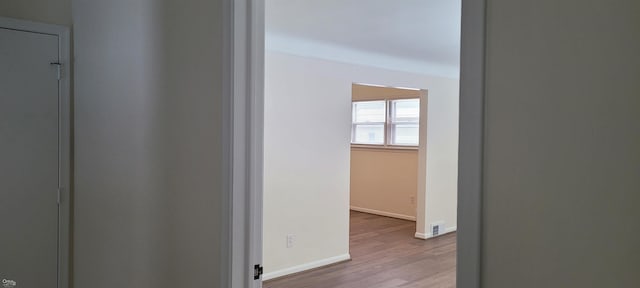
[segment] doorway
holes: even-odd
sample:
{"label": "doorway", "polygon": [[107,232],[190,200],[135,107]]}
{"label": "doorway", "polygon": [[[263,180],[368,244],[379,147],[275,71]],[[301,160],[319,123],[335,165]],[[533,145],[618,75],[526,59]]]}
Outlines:
{"label": "doorway", "polygon": [[[484,91],[482,87],[483,68],[484,34],[484,1],[476,2],[463,1],[462,26],[463,41],[461,57],[462,67],[460,85],[460,106],[456,105],[456,110],[460,109],[460,172],[458,177],[460,201],[458,236],[458,258],[457,271],[458,284],[464,287],[479,287],[480,249],[480,225],[481,213],[480,198],[482,185],[479,179],[482,170],[483,100]],[[240,89],[233,92],[233,101],[238,104],[249,103],[248,107],[238,106],[232,115],[237,119],[245,119],[250,126],[234,125],[231,135],[240,135],[240,140],[233,143],[247,149],[234,151],[234,156],[243,161],[231,161],[240,173],[235,176],[252,184],[247,191],[241,182],[234,183],[232,195],[236,199],[249,199],[248,203],[234,202],[235,212],[262,206],[262,157],[254,157],[263,153],[261,145],[245,141],[244,134],[253,139],[261,140],[263,123],[261,113],[264,101],[263,80],[264,62],[264,2],[247,0],[241,2],[247,4],[237,9],[233,20],[241,28],[234,31],[233,36],[238,47],[248,47],[232,61],[237,72],[233,82]],[[262,263],[260,239],[262,234],[261,217],[252,212],[232,214],[233,223],[242,224],[232,229],[233,233],[250,244],[248,249],[234,249],[231,257],[233,265],[232,271],[246,271],[245,261],[252,263]],[[257,264],[250,272],[249,287],[260,287],[261,264]],[[232,283],[247,283],[243,272],[238,273],[234,272]],[[340,70],[334,70],[334,75],[345,74]],[[251,169],[243,171],[243,167]]]}
{"label": "doorway", "polygon": [[[425,155],[426,145],[420,145],[420,140],[424,141],[428,138],[420,133],[420,118],[426,118],[426,109],[420,109],[420,102],[427,101],[426,92],[419,89],[400,88],[354,83],[352,93],[351,161],[350,166],[350,210],[413,221],[417,220],[418,209],[424,210],[424,205],[417,206],[418,190],[427,175],[419,163],[427,160],[418,158]],[[422,129],[423,134],[426,134],[426,129]],[[412,236],[418,231],[413,231]],[[423,215],[424,211],[419,212]]]}
{"label": "doorway", "polygon": [[68,30],[64,27],[0,18],[0,63],[0,160],[0,182],[3,186],[0,196],[0,225],[2,232],[0,239],[0,277],[3,287],[25,287],[62,288],[68,286],[69,194],[69,82],[65,70],[68,58]]}
{"label": "doorway", "polygon": [[[373,61],[380,59],[373,56],[368,63],[355,63],[339,59],[329,59],[333,55],[316,54],[317,50],[302,48],[313,46],[328,51],[335,47],[325,43],[310,42],[305,46],[286,36],[275,36],[272,30],[267,29],[265,76],[264,167],[264,279],[270,279],[350,259],[349,250],[349,173],[351,126],[351,95],[353,83],[383,83],[395,87],[429,87],[434,119],[430,123],[434,137],[430,151],[435,161],[429,175],[434,178],[432,190],[422,186],[424,191],[441,191],[449,196],[447,204],[434,204],[435,209],[425,210],[432,215],[420,215],[420,229],[409,237],[432,238],[430,225],[438,227],[437,234],[442,234],[445,230],[454,231],[456,226],[456,203],[458,79],[432,75],[426,69],[422,72],[399,70],[390,66],[378,67]],[[437,202],[436,198],[430,200],[409,197],[405,198],[407,204],[424,205]],[[335,7],[329,9],[316,2],[295,6],[319,5],[328,10],[341,12]],[[328,13],[312,12],[317,13],[317,19],[329,19]],[[355,51],[342,48],[340,56]],[[267,12],[267,25],[270,18],[270,8]],[[304,25],[316,27],[313,22]],[[300,47],[298,51],[286,50]],[[287,15],[278,15],[282,20]],[[393,65],[402,65],[400,60]],[[289,47],[282,43],[292,43]],[[288,29],[285,22],[283,29]]]}

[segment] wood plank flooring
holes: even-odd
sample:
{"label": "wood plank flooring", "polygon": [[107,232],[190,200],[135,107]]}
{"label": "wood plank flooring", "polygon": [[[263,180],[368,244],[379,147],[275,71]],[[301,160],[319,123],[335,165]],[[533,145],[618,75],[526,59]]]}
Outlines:
{"label": "wood plank flooring", "polygon": [[351,211],[350,230],[350,253],[353,260],[264,282],[263,287],[268,288],[390,288],[396,287],[409,288],[455,288],[456,246],[456,235],[453,233],[429,240],[422,240],[414,238],[415,228],[415,222]]}

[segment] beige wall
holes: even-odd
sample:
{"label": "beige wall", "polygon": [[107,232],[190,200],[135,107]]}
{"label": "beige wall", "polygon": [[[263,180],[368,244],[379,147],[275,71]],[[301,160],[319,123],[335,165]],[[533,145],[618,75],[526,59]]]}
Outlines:
{"label": "beige wall", "polygon": [[62,25],[69,27],[72,23],[71,0],[2,0],[0,3],[0,16],[53,24]]}
{"label": "beige wall", "polygon": [[[418,150],[407,150],[372,148],[365,148],[351,147],[351,156],[350,206],[354,210],[399,218],[415,220],[416,214],[416,201],[418,185]],[[419,98],[422,93],[418,90],[404,89],[354,84],[352,88],[352,100],[356,101],[369,100],[378,100],[412,98]]]}
{"label": "beige wall", "polygon": [[416,196],[418,181],[418,150],[409,150],[366,148],[359,148],[353,147],[351,151],[351,193],[350,204],[352,209],[360,211],[407,219],[416,219]]}
{"label": "beige wall", "polygon": [[575,287],[588,288],[611,287],[627,288],[640,287],[640,135],[640,0],[540,0],[536,1],[508,0],[489,0],[487,4],[486,99],[482,238],[482,288],[554,288]]}

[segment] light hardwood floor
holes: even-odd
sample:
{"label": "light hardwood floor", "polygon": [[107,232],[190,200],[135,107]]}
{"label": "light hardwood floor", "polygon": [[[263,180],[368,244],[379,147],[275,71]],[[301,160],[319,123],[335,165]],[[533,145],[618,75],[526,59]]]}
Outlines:
{"label": "light hardwood floor", "polygon": [[350,253],[353,260],[264,282],[263,287],[268,288],[388,288],[396,287],[409,288],[455,288],[456,246],[456,236],[454,232],[434,239],[422,240],[414,238],[415,228],[415,222],[351,211]]}

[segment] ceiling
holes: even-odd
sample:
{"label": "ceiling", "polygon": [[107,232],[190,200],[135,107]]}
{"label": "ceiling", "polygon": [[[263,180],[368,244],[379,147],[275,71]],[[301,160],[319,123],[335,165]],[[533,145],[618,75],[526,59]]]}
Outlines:
{"label": "ceiling", "polygon": [[267,49],[285,52],[293,54],[381,67],[390,69],[455,77],[459,74],[460,32],[461,7],[460,0],[266,0],[266,41]]}

